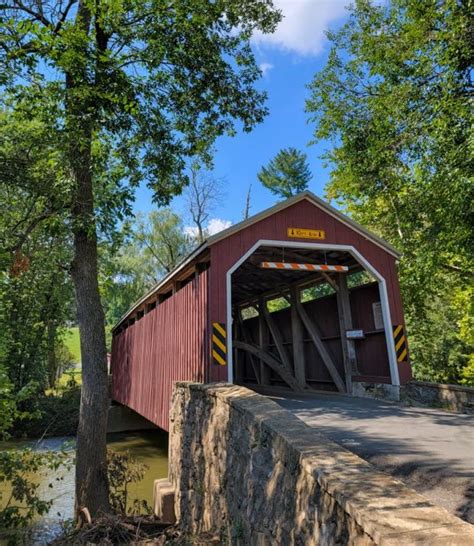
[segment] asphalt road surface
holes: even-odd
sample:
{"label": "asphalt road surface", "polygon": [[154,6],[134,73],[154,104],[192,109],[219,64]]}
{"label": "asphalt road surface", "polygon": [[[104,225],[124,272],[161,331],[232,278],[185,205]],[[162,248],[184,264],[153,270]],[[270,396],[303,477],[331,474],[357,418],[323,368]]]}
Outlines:
{"label": "asphalt road surface", "polygon": [[474,523],[474,416],[452,413],[435,409],[407,407],[383,401],[328,394],[317,394],[310,397],[274,397],[275,401],[311,426],[316,428],[328,437],[368,461],[381,470],[389,473],[432,501],[465,520]]}

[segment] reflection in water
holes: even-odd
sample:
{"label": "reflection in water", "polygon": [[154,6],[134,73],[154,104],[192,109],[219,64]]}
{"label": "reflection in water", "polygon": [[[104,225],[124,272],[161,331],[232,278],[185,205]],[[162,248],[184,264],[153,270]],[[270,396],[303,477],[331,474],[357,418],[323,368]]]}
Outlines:
{"label": "reflection in water", "polygon": [[[147,430],[127,433],[116,433],[108,435],[108,448],[121,453],[128,453],[139,462],[147,466],[143,480],[129,485],[129,496],[131,504],[135,499],[146,500],[152,507],[153,495],[153,483],[155,479],[167,477],[168,434],[160,430]],[[54,498],[54,503],[47,515],[39,520],[35,534],[35,540],[29,539],[29,543],[43,544],[57,533],[61,522],[73,517],[74,501],[74,467],[68,470],[60,469],[55,475],[52,471],[39,477],[41,496],[46,499]],[[41,442],[29,441],[16,441],[0,442],[0,450],[29,448],[59,451],[63,446],[74,455],[74,442],[73,438],[45,438]],[[48,487],[52,481],[53,488]]]}

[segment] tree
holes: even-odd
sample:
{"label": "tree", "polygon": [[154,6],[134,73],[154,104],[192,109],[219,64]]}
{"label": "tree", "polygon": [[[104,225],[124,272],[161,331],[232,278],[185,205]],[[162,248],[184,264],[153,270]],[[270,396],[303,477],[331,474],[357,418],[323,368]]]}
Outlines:
{"label": "tree", "polygon": [[157,211],[153,211],[146,216],[139,215],[135,222],[124,228],[127,232],[126,241],[115,256],[111,258],[109,266],[106,270],[104,282],[106,315],[109,326],[113,326],[130,307],[133,303],[154,286],[182,260],[196,245],[195,239],[186,234],[181,218],[168,207]]}
{"label": "tree", "polygon": [[87,506],[93,517],[109,508],[106,469],[106,437],[108,394],[104,313],[100,299],[98,281],[98,238],[111,230],[129,211],[133,190],[142,179],[153,189],[156,203],[165,204],[188,181],[183,172],[187,156],[200,156],[209,160],[208,149],[218,135],[233,133],[236,119],[247,132],[265,116],[264,95],[253,87],[260,74],[249,44],[249,39],[255,31],[272,32],[281,16],[267,0],[240,0],[235,2],[191,0],[173,3],[161,0],[115,2],[86,0],[54,1],[7,0],[0,7],[0,71],[6,105],[20,119],[38,119],[48,127],[62,165],[62,185],[55,190],[64,199],[74,254],[71,269],[75,290],[82,359],[82,392],[77,444],[76,475],[76,508]]}
{"label": "tree", "polygon": [[45,188],[53,187],[57,181],[55,162],[51,154],[50,143],[44,127],[34,121],[20,123],[3,111],[0,115],[0,208],[2,212],[0,218],[0,338],[4,349],[0,360],[8,374],[14,392],[18,392],[33,381],[43,390],[48,386],[54,387],[58,362],[56,357],[61,344],[62,329],[73,314],[72,302],[73,298],[72,288],[66,265],[70,262],[71,254],[65,230],[58,216],[53,219],[53,208],[58,205],[58,199],[41,194]]}
{"label": "tree", "polygon": [[[316,75],[310,86],[311,94],[306,106],[315,125],[315,140],[331,139],[335,147],[324,156],[332,166],[331,178],[326,190],[328,197],[341,203],[350,214],[401,249],[404,255],[400,264],[400,273],[415,369],[425,376],[454,380],[465,363],[469,346],[459,329],[463,311],[454,304],[472,278],[472,156],[469,151],[472,143],[470,99],[473,90],[470,69],[472,57],[470,34],[472,27],[468,2],[397,0],[383,6],[360,0],[353,7],[349,21],[340,31],[328,35],[333,44],[326,67]],[[436,323],[448,326],[440,332]]]}
{"label": "tree", "polygon": [[274,194],[284,198],[288,198],[307,189],[311,176],[306,154],[294,148],[290,148],[283,149],[272,159],[267,167],[263,167],[258,174],[259,181]]}
{"label": "tree", "polygon": [[217,204],[221,201],[223,194],[223,181],[212,176],[212,174],[204,171],[198,163],[194,162],[191,167],[189,184],[185,191],[186,205],[191,218],[197,230],[196,237],[198,243],[202,243],[205,239],[207,235],[205,226]]}

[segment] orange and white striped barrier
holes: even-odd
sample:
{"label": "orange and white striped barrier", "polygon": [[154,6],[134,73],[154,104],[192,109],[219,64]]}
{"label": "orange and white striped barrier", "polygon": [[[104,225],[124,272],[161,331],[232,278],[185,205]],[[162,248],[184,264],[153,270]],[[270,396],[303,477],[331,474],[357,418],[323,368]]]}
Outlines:
{"label": "orange and white striped barrier", "polygon": [[320,271],[337,272],[342,273],[347,272],[349,268],[346,266],[337,265],[309,264],[298,263],[278,262],[271,262],[265,261],[260,264],[260,268],[271,269],[298,270],[307,271]]}

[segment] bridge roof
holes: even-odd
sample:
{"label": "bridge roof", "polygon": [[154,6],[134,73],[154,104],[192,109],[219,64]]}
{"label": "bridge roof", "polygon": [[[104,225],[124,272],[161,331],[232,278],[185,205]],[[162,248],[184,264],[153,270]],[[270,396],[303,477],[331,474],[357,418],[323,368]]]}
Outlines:
{"label": "bridge roof", "polygon": [[336,209],[310,191],[304,191],[242,221],[216,234],[209,237],[184,259],[170,272],[140,299],[124,314],[113,328],[113,332],[127,319],[150,299],[168,285],[175,280],[192,265],[202,260],[202,256],[206,254],[207,249],[216,243],[248,227],[301,201],[306,200],[369,240],[386,252],[398,259],[402,255],[399,251],[386,241]]}

